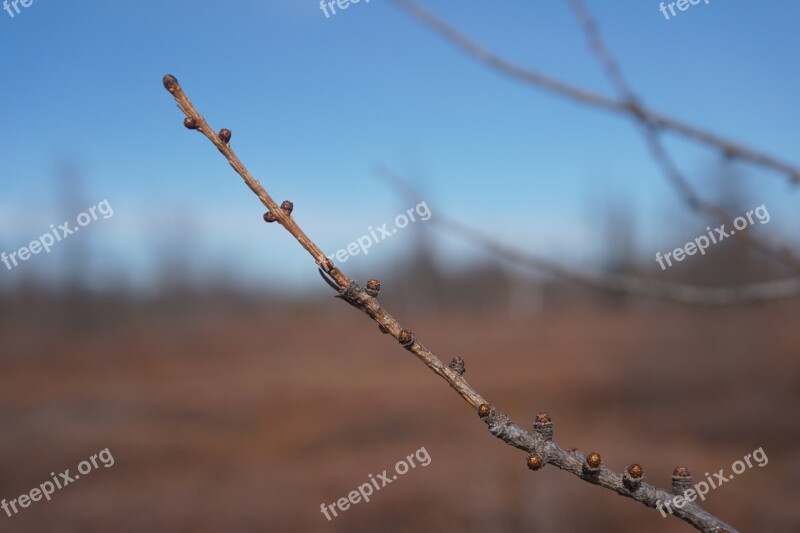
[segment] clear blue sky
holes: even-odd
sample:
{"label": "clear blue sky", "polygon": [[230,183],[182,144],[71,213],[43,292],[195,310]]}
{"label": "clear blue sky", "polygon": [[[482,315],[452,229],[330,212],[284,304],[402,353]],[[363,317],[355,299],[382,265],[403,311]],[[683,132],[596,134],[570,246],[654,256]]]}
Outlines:
{"label": "clear blue sky", "polygon": [[[530,249],[580,265],[598,259],[609,202],[627,207],[635,217],[638,246],[643,255],[673,248],[701,233],[706,223],[686,214],[650,159],[630,121],[583,107],[496,75],[472,61],[384,0],[359,3],[327,19],[315,0],[161,1],[36,1],[13,19],[0,10],[0,70],[4,86],[0,117],[4,130],[0,168],[0,249],[11,252],[76,213],[61,213],[55,181],[60,161],[74,161],[84,178],[86,208],[107,198],[116,212],[73,238],[92,240],[95,269],[105,274],[123,267],[129,277],[147,282],[159,251],[170,247],[207,272],[224,266],[257,283],[274,279],[296,283],[317,276],[308,255],[277,227],[263,225],[260,205],[207,140],[182,128],[182,116],[160,83],[164,73],[174,73],[212,126],[231,128],[237,154],[278,200],[293,199],[296,219],[330,253],[410,207],[372,175],[378,161],[418,182],[432,211],[471,221],[480,201],[503,206],[484,228]],[[665,21],[655,0],[590,1],[607,41],[636,89],[651,106],[800,164],[799,37],[800,2],[791,1],[711,0]],[[612,94],[564,1],[455,2],[427,1],[424,5],[508,59],[594,90]],[[797,196],[782,176],[741,165],[753,207],[766,202],[772,215],[769,231],[793,238],[798,223]],[[713,193],[718,183],[709,177],[720,161],[713,152],[668,138],[678,162],[701,190]],[[414,226],[344,265],[360,272],[378,272],[410,244]],[[0,271],[5,280],[19,280],[29,271],[47,271],[74,243],[64,242],[49,256],[39,255],[12,272]],[[438,239],[442,262],[462,263],[476,252],[450,240]]]}

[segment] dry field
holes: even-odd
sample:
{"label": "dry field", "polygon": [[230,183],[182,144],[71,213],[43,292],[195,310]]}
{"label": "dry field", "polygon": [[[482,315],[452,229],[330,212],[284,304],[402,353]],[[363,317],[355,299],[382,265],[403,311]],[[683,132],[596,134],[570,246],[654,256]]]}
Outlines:
{"label": "dry field", "polygon": [[[60,532],[223,531],[325,532],[418,531],[459,532],[692,531],[689,526],[549,467],[534,473],[525,468],[525,455],[490,436],[471,408],[442,382],[357,312],[343,305],[326,314],[304,311],[245,313],[200,312],[190,316],[136,314],[117,320],[112,314],[83,333],[3,321],[0,367],[0,497],[12,499],[101,450],[108,447],[116,460],[113,467],[96,471],[10,518],[0,514],[0,531]],[[633,461],[642,464],[649,481],[665,488],[675,465],[687,464],[698,480],[763,446],[770,464],[752,469],[709,494],[705,507],[745,532],[794,532],[800,523],[800,416],[800,332],[796,303],[735,310],[640,309],[563,311],[523,319],[471,314],[399,316],[427,346],[444,357],[464,356],[468,378],[487,399],[527,426],[537,411],[548,410],[555,421],[555,439],[565,446],[601,453],[607,465],[620,469]],[[432,459],[328,523],[319,504],[333,502],[424,445]]]}

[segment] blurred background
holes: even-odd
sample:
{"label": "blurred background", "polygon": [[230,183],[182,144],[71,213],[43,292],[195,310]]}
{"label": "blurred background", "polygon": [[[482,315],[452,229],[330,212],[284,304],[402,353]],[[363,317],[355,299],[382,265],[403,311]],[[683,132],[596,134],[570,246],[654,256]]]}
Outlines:
{"label": "blurred background", "polygon": [[[0,251],[8,255],[105,201],[114,211],[16,266],[0,263],[0,498],[13,499],[107,447],[116,461],[11,517],[0,511],[0,531],[457,531],[461,532],[692,531],[689,525],[549,467],[532,474],[522,453],[493,438],[468,405],[364,316],[333,298],[308,254],[280,226],[263,224],[263,207],[205,138],[186,130],[161,77],[172,72],[213,127],[232,129],[234,150],[277,201],[293,200],[295,220],[330,255],[424,201],[432,214],[337,265],[363,284],[370,276],[382,280],[381,303],[445,362],[457,355],[466,359],[466,378],[494,405],[528,428],[537,412],[550,412],[559,444],[599,453],[617,471],[637,461],[651,483],[668,488],[673,467],[686,464],[699,481],[762,446],[770,460],[709,494],[705,507],[742,531],[792,532],[800,528],[798,451],[800,392],[798,298],[783,292],[771,301],[719,307],[692,306],[575,284],[487,249],[484,239],[582,272],[719,289],[794,278],[798,270],[760,253],[737,235],[662,272],[654,258],[689,242],[720,223],[691,210],[663,176],[631,119],[576,103],[488,71],[388,1],[362,1],[327,17],[314,0],[33,3],[13,16],[0,10],[0,64],[5,85],[0,121],[6,128],[0,160]],[[655,1],[588,2],[608,45],[639,95],[653,108],[798,164],[798,3],[704,2],[666,21]],[[444,0],[423,5],[507,60],[599,93],[614,94],[566,2],[459,2]],[[664,144],[700,195],[737,216],[764,204],[771,220],[746,229],[752,239],[800,250],[798,191],[782,174],[728,157],[711,148],[668,134]],[[320,510],[423,446],[432,461],[327,522]],[[412,198],[384,178],[388,168],[414,188]],[[448,230],[441,220],[456,220],[476,230],[475,238]]]}

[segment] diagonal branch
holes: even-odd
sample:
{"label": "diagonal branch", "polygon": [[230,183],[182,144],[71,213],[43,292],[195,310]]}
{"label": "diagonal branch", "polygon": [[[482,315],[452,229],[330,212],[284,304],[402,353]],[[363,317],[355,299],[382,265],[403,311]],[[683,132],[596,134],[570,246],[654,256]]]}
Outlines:
{"label": "diagonal branch", "polygon": [[[434,225],[470,244],[478,246],[516,265],[525,267],[536,272],[543,272],[559,278],[594,290],[607,291],[639,297],[647,297],[699,306],[723,306],[780,300],[800,296],[800,277],[752,284],[736,287],[714,288],[681,283],[647,280],[640,276],[578,270],[502,243],[479,229],[452,218],[439,211],[436,217],[430,220]],[[408,182],[384,166],[380,164],[376,170],[379,176],[414,202],[421,196]]]}
{"label": "diagonal branch", "polygon": [[577,87],[513,63],[491,52],[439,18],[412,0],[391,0],[416,20],[422,23],[477,61],[494,70],[523,82],[560,95],[581,103],[636,118],[638,114],[643,114],[649,124],[660,130],[668,130],[715,148],[727,157],[740,159],[787,175],[793,184],[800,184],[800,168],[767,154],[669,116],[644,107],[632,108],[628,102],[616,100],[594,92]]}
{"label": "diagonal branch", "polygon": [[[585,33],[591,49],[622,101],[626,102],[638,124],[651,155],[670,184],[676,191],[680,198],[694,211],[723,223],[730,221],[735,217],[727,210],[702,198],[693,187],[664,146],[659,128],[644,109],[639,98],[626,79],[621,68],[602,38],[598,25],[582,0],[567,0]],[[757,238],[747,233],[740,233],[742,240],[749,246],[775,262],[786,266],[796,272],[800,271],[800,260],[787,247]]]}
{"label": "diagonal branch", "polygon": [[[267,222],[279,222],[312,256],[321,269],[328,273],[339,287],[339,297],[365,313],[378,323],[382,332],[389,334],[458,392],[477,412],[487,425],[491,433],[508,444],[529,453],[527,462],[529,469],[538,470],[549,463],[586,481],[609,489],[653,508],[673,498],[673,494],[645,483],[640,465],[631,465],[621,474],[603,466],[600,455],[594,452],[584,456],[575,450],[567,451],[552,441],[552,422],[544,412],[538,416],[532,433],[513,423],[508,417],[492,407],[462,376],[464,372],[463,361],[456,357],[448,366],[420,343],[410,331],[402,328],[395,318],[381,307],[377,299],[381,284],[376,280],[370,280],[365,288],[360,287],[341,272],[302,231],[291,216],[293,205],[288,201],[279,206],[257,180],[253,178],[229,146],[231,132],[225,128],[216,134],[189,100],[174,76],[168,74],[163,80],[165,88],[172,94],[185,115],[184,126],[199,131],[212,142],[269,210],[264,217]],[[674,514],[699,530],[707,533],[736,532],[733,528],[704,510],[694,502],[688,502],[682,507],[673,509]],[[685,468],[679,467],[674,476],[673,493],[682,493],[688,474]]]}

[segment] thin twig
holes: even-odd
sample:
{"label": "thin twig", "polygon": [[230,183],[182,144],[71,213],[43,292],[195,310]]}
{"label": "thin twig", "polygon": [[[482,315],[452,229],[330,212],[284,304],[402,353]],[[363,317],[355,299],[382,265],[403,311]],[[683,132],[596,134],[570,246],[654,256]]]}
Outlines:
{"label": "thin twig", "polygon": [[786,175],[793,184],[800,184],[800,168],[757,150],[724,138],[713,133],[645,107],[633,108],[629,102],[616,100],[570,84],[513,63],[493,53],[471,39],[412,0],[391,0],[415,19],[427,26],[442,37],[482,64],[503,74],[581,103],[637,118],[641,113],[654,128],[672,131],[717,149],[727,157],[745,160],[757,165],[768,168]]}
{"label": "thin twig", "polygon": [[[571,268],[559,263],[499,242],[494,238],[478,229],[450,217],[440,211],[430,219],[434,226],[470,244],[478,246],[518,266],[522,266],[536,272],[546,273],[561,279],[599,291],[608,291],[638,297],[653,298],[698,306],[724,306],[772,301],[800,297],[800,277],[746,285],[739,287],[712,288],[688,284],[645,279],[641,276],[588,271]],[[417,202],[421,195],[405,180],[383,165],[376,167],[376,174],[413,202]]]}
{"label": "thin twig", "polygon": [[[618,63],[603,40],[597,23],[582,0],[567,0],[585,33],[591,49],[622,101],[627,102],[639,126],[651,155],[668,181],[676,191],[680,198],[693,210],[725,224],[735,217],[726,209],[702,198],[697,192],[669,154],[663,143],[658,126],[652,122],[650,116],[645,112],[640,99],[626,79]],[[800,271],[800,260],[786,247],[760,239],[748,233],[740,234],[743,242],[766,257],[795,271]]]}
{"label": "thin twig", "polygon": [[[174,76],[166,75],[163,80],[166,88],[173,95],[186,118],[184,124],[191,129],[197,129],[212,142],[268,209],[265,220],[279,222],[312,256],[318,265],[333,278],[339,288],[339,297],[365,313],[378,323],[381,331],[389,334],[458,392],[477,412],[487,425],[491,433],[508,444],[528,452],[527,465],[535,471],[549,463],[586,481],[614,491],[654,508],[661,502],[666,502],[673,498],[673,494],[643,482],[643,473],[640,465],[630,465],[624,473],[618,473],[602,465],[600,455],[593,453],[584,456],[575,451],[566,451],[551,440],[553,428],[548,416],[543,414],[536,418],[540,428],[546,416],[549,428],[531,433],[512,422],[508,417],[492,407],[462,376],[463,368],[459,364],[444,365],[441,360],[421,344],[410,331],[402,328],[395,318],[381,307],[377,299],[380,283],[371,279],[364,290],[341,272],[302,231],[291,216],[293,205],[286,201],[281,207],[274,201],[260,183],[252,177],[228,145],[231,134],[229,130],[221,130],[219,134],[213,131],[185,94]],[[694,502],[688,502],[682,507],[673,509],[674,514],[703,532],[718,533],[723,531],[736,532],[733,528],[704,510]]]}

